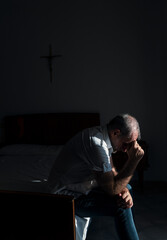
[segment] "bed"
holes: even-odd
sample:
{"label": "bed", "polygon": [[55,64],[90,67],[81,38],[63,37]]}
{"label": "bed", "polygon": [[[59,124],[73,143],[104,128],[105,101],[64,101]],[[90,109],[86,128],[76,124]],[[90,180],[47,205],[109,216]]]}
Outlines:
{"label": "bed", "polygon": [[52,166],[63,146],[69,139],[82,129],[100,124],[100,117],[98,113],[48,113],[46,114],[33,114],[9,116],[4,117],[5,133],[5,137],[0,149],[0,192],[1,214],[1,236],[4,235],[3,239],[35,239],[43,240],[62,239],[75,240],[75,214],[74,199],[70,196],[63,196],[48,193],[47,184],[47,179]]}

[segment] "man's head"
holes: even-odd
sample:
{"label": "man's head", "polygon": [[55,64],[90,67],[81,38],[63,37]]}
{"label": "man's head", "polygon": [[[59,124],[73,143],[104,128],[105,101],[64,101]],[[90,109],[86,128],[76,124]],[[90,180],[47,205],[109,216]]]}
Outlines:
{"label": "man's head", "polygon": [[121,114],[112,119],[108,124],[108,129],[109,135],[114,151],[121,151],[126,152],[130,147],[132,143],[138,139],[139,140],[141,136],[140,133],[140,129],[138,121],[132,116],[128,114]]}

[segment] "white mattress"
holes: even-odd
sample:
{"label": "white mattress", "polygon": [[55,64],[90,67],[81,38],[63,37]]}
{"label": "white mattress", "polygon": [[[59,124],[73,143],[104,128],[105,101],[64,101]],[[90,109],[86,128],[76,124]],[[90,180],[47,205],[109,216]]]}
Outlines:
{"label": "white mattress", "polygon": [[15,190],[20,191],[41,192],[47,192],[47,180],[52,166],[63,146],[49,145],[51,146],[41,145],[19,144],[9,145],[4,147],[0,149],[0,190]]}

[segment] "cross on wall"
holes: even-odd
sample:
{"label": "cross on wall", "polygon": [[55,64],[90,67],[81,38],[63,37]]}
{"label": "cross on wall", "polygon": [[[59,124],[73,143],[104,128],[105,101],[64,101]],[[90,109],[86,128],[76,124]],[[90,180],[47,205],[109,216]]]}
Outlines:
{"label": "cross on wall", "polygon": [[49,48],[49,55],[47,56],[42,56],[39,58],[46,58],[48,61],[49,65],[50,79],[51,84],[53,80],[53,59],[59,57],[63,56],[58,54],[59,55],[52,55],[52,47],[50,43]]}

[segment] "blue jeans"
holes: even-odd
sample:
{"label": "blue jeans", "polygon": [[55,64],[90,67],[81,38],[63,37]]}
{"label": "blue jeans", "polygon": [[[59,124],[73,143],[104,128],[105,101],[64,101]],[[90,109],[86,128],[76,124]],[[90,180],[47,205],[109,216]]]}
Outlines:
{"label": "blue jeans", "polygon": [[[117,232],[120,239],[121,240],[139,240],[133,217],[132,208],[125,209],[118,207],[116,198],[115,197],[111,197],[100,190],[98,189],[94,189],[87,195],[82,196],[75,200],[75,214],[81,217],[87,217],[106,216],[110,216],[114,217]],[[128,183],[127,187],[131,193],[132,196],[132,190],[130,185]]]}

